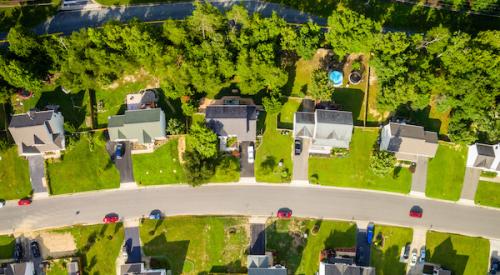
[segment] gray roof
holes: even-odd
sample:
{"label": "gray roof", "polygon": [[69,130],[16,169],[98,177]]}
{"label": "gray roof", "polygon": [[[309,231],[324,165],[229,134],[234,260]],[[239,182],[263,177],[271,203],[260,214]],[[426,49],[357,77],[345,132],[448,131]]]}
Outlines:
{"label": "gray roof", "polygon": [[[421,126],[412,125],[395,123],[391,122],[383,128],[389,127],[391,135],[389,141],[383,140],[380,145],[387,144],[387,148],[382,148],[380,149],[398,153],[402,155],[424,155],[430,157],[434,157],[438,146],[438,138],[437,133],[423,130],[425,129]],[[383,135],[382,138],[386,138]]]}
{"label": "gray roof", "polygon": [[270,267],[270,262],[269,255],[249,255],[247,258],[248,275],[287,275],[287,269],[283,267]]}
{"label": "gray roof", "polygon": [[265,268],[269,267],[270,264],[268,255],[249,255],[247,258],[247,267],[250,268]]}
{"label": "gray roof", "polygon": [[124,115],[118,115],[109,117],[108,122],[108,129],[110,140],[137,140],[140,144],[151,143],[156,139],[165,137],[165,129],[166,125],[164,112],[159,108],[150,109],[126,110]]}
{"label": "gray roof", "polygon": [[237,136],[239,141],[255,141],[256,137],[256,127],[257,113],[256,106],[250,105],[211,105],[206,108],[206,114],[205,119],[208,127],[212,129],[218,136]]}
{"label": "gray roof", "polygon": [[272,267],[274,268],[252,268],[248,269],[248,275],[287,275],[287,269],[285,268],[276,268]]}
{"label": "gray roof", "polygon": [[33,272],[33,263],[31,262],[24,262],[22,263],[14,263],[8,264],[5,270],[5,275],[31,275],[33,274],[29,272]]}
{"label": "gray roof", "polygon": [[329,110],[316,109],[317,122],[319,123],[330,124],[340,124],[353,125],[353,119],[352,114],[353,113],[345,111]]}
{"label": "gray roof", "polygon": [[476,146],[478,154],[479,155],[491,157],[495,157],[494,147],[493,145],[481,144],[476,144]]}
{"label": "gray roof", "polygon": [[299,137],[308,137],[313,138],[312,145],[321,146],[326,146],[338,148],[348,148],[352,137],[353,127],[353,120],[351,112],[332,110],[327,110],[317,109],[314,113],[310,112],[296,112],[294,120],[294,136]]}
{"label": "gray roof", "polygon": [[353,265],[343,264],[325,264],[325,275],[375,275],[375,268],[371,267],[362,267]]}
{"label": "gray roof", "polygon": [[36,154],[50,151],[65,150],[65,142],[63,124],[64,120],[61,114],[57,113],[52,110],[39,112],[35,111],[30,111],[27,113],[14,115],[9,125],[9,130],[14,140],[18,147],[20,154],[27,153]]}
{"label": "gray roof", "polygon": [[294,126],[295,136],[304,137],[313,137],[314,133],[315,118],[315,114],[311,112],[296,112],[295,115],[295,122]]}
{"label": "gray roof", "polygon": [[144,268],[144,264],[142,263],[133,263],[131,264],[122,264],[120,267],[120,274],[123,275],[161,275],[163,270],[145,270]]}

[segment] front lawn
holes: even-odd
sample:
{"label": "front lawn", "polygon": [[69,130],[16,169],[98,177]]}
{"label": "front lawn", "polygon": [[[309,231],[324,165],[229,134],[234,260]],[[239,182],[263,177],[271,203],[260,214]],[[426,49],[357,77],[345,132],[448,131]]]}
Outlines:
{"label": "front lawn", "polygon": [[483,181],[478,182],[478,186],[475,197],[475,203],[481,205],[496,207],[500,207],[500,183],[495,182]]}
{"label": "front lawn", "polygon": [[489,257],[489,240],[479,237],[471,237],[454,234],[429,231],[427,235],[426,245],[428,261],[434,263],[440,264],[444,268],[452,271],[453,275],[469,275],[486,274],[487,272]]}
{"label": "front lawn", "polygon": [[210,178],[209,182],[214,183],[237,182],[239,181],[240,177],[240,163],[239,158],[234,157],[230,156],[223,156],[219,161],[216,166],[214,175]]}
{"label": "front lawn", "polygon": [[11,259],[13,256],[15,242],[15,238],[11,235],[0,235],[0,259]]}
{"label": "front lawn", "polygon": [[396,167],[391,175],[385,176],[378,176],[369,170],[369,159],[372,151],[377,139],[378,131],[371,129],[361,129],[355,128],[350,147],[350,151],[348,156],[339,158],[313,157],[309,158],[309,177],[312,182],[317,182],[322,185],[361,188],[403,193],[409,193],[411,184],[411,172],[406,168]]}
{"label": "front lawn", "polygon": [[288,98],[287,102],[284,104],[281,110],[279,117],[279,127],[282,128],[293,129],[294,116],[295,112],[298,112],[300,108],[302,101],[302,99],[292,98]]}
{"label": "front lawn", "polygon": [[66,262],[63,260],[53,260],[55,261],[50,261],[50,265],[47,270],[46,274],[49,275],[67,275],[68,273],[68,272],[65,266]]}
{"label": "front lawn", "polygon": [[435,157],[429,160],[428,167],[428,171],[426,189],[426,196],[429,197],[457,201],[460,197],[464,178],[467,153],[467,147],[463,145],[454,144],[440,143]]}
{"label": "front lawn", "polygon": [[[336,221],[305,219],[300,219],[294,218],[290,220],[274,220],[268,223],[266,230],[266,251],[270,251],[274,252],[275,264],[279,264],[283,265],[288,269],[290,274],[315,274],[319,268],[319,257],[322,250],[327,248],[352,247],[356,246],[356,225],[353,223]],[[307,238],[304,238],[304,233],[307,233]]]}
{"label": "front lawn", "polygon": [[103,189],[118,188],[120,181],[119,174],[108,154],[105,148],[105,143],[104,138],[97,134],[94,136],[81,135],[79,139],[70,140],[66,140],[67,144],[66,151],[63,155],[61,160],[48,161],[47,166],[47,175],[50,185],[51,194],[61,194]]}
{"label": "front lawn", "polygon": [[30,181],[28,161],[18,156],[17,148],[16,146],[12,146],[0,152],[0,199],[8,200],[13,199],[17,199],[29,196],[32,190]]}
{"label": "front lawn", "polygon": [[132,155],[133,169],[135,180],[140,185],[168,184],[177,183],[182,183],[186,181],[184,170],[179,161],[178,150],[178,139],[173,139],[155,150],[153,153]]}
{"label": "front lawn", "polygon": [[[255,170],[256,180],[262,182],[270,182],[274,183],[289,182],[291,177],[293,168],[291,156],[292,145],[293,141],[291,133],[285,133],[277,130],[277,115],[267,114],[266,117],[266,129],[263,136],[261,144],[257,146],[255,161]],[[279,162],[283,160],[283,166],[279,168]]]}
{"label": "front lawn", "polygon": [[163,220],[143,220],[140,229],[140,234],[144,253],[153,258],[152,265],[156,268],[166,268],[172,270],[172,274],[244,273],[246,269],[246,252],[249,242],[248,222],[246,218],[240,217],[223,217],[207,216],[201,217],[185,216],[183,217],[169,217]]}
{"label": "front lawn", "polygon": [[122,223],[117,223],[115,224],[104,224],[85,226],[77,226],[56,230],[54,232],[66,233],[67,232],[71,233],[74,239],[78,251],[77,254],[81,256],[81,263],[83,270],[83,274],[116,274],[115,267],[115,263],[123,245],[124,237],[124,231]]}
{"label": "front lawn", "polygon": [[[383,241],[378,245],[371,245],[370,265],[375,267],[378,275],[390,275],[405,274],[406,268],[406,264],[399,261],[402,249],[406,244],[412,242],[413,232],[411,228],[409,228],[390,226],[376,225],[374,233],[375,237],[381,234]],[[374,238],[375,243],[376,238]]]}

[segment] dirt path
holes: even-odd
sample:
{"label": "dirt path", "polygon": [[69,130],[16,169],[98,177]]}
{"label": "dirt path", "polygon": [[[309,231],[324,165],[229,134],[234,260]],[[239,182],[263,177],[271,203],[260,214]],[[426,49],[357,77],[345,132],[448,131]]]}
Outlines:
{"label": "dirt path", "polygon": [[185,163],[184,162],[183,155],[185,151],[186,146],[185,137],[184,135],[180,135],[178,139],[178,157],[181,164]]}

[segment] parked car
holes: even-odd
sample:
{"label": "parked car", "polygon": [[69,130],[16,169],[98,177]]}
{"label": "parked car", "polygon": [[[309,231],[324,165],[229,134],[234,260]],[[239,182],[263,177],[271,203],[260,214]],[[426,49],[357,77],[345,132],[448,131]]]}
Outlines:
{"label": "parked car", "polygon": [[38,258],[41,256],[40,249],[39,245],[37,241],[32,241],[30,244],[30,246],[33,257]]}
{"label": "parked car", "polygon": [[420,252],[420,256],[419,261],[420,263],[424,263],[425,261],[426,255],[426,251],[425,247],[422,247]]}
{"label": "parked car", "polygon": [[21,243],[16,242],[14,250],[14,259],[18,262],[20,262],[22,259],[24,254],[23,252],[23,248],[21,244]]}
{"label": "parked car", "polygon": [[22,198],[24,199],[20,199],[18,202],[18,204],[19,206],[30,205],[32,201],[31,200],[30,198]]}
{"label": "parked car", "polygon": [[115,158],[117,159],[121,159],[123,155],[124,147],[123,143],[120,142],[115,145]]}
{"label": "parked car", "polygon": [[0,208],[3,208],[5,205],[5,200],[0,200]]}
{"label": "parked car", "polygon": [[410,210],[409,216],[415,218],[422,218],[423,213],[423,209],[421,207],[417,206],[413,206]]}
{"label": "parked car", "polygon": [[367,243],[371,245],[372,243],[372,242],[374,235],[374,223],[370,222],[367,227]]}
{"label": "parked car", "polygon": [[410,264],[410,266],[415,266],[417,262],[417,252],[415,249],[412,253]]}
{"label": "parked car", "polygon": [[500,261],[496,260],[493,260],[492,264],[491,262],[490,275],[494,275],[497,274],[500,269]]}
{"label": "parked car", "polygon": [[292,214],[292,210],[287,208],[283,208],[279,209],[277,213],[277,217],[283,219],[287,219],[291,218]]}
{"label": "parked car", "polygon": [[119,216],[116,214],[110,214],[106,215],[103,219],[104,224],[115,223],[119,221]]}
{"label": "parked car", "polygon": [[254,147],[252,142],[248,147],[248,163],[254,163]]}
{"label": "parked car", "polygon": [[151,212],[149,216],[149,219],[156,220],[160,220],[162,218],[162,214],[160,210],[156,209],[152,211]]}
{"label": "parked car", "polygon": [[411,244],[407,243],[404,249],[403,257],[404,259],[408,259],[409,257],[410,249],[410,245]]}
{"label": "parked car", "polygon": [[294,149],[295,155],[300,155],[302,151],[302,140],[300,139],[295,139],[294,145]]}

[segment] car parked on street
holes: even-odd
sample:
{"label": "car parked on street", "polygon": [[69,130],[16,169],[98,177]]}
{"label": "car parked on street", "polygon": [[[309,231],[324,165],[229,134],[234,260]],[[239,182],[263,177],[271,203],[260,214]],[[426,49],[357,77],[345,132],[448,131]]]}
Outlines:
{"label": "car parked on street", "polygon": [[420,256],[419,261],[420,263],[424,263],[425,261],[426,255],[426,251],[425,247],[422,247],[420,252]]}
{"label": "car parked on street", "polygon": [[37,241],[32,241],[30,244],[31,251],[34,258],[39,258],[41,256],[40,249],[39,245]]}
{"label": "car parked on street", "polygon": [[413,206],[410,210],[409,216],[415,218],[422,218],[423,213],[423,209],[421,207],[417,206]]}
{"label": "car parked on street", "polygon": [[30,205],[32,201],[31,200],[30,198],[22,198],[24,199],[20,199],[18,202],[18,205],[21,206],[23,206]]}
{"label": "car parked on street", "polygon": [[412,253],[410,264],[410,266],[415,266],[417,262],[417,251],[415,248]]}
{"label": "car parked on street", "polygon": [[247,149],[248,155],[248,163],[254,163],[254,146],[252,142],[248,147]]}
{"label": "car parked on street", "polygon": [[287,219],[291,218],[292,214],[292,210],[287,208],[283,208],[279,209],[277,213],[277,217],[281,219]]}
{"label": "car parked on street", "polygon": [[490,272],[489,273],[490,275],[494,275],[497,274],[500,269],[500,261],[498,260],[493,260],[491,264]]}
{"label": "car parked on street", "polygon": [[5,200],[0,200],[0,208],[3,208],[5,205]]}
{"label": "car parked on street", "polygon": [[151,212],[149,216],[149,219],[156,220],[160,220],[162,218],[162,214],[160,210],[156,209],[152,211]]}
{"label": "car parked on street", "polygon": [[115,150],[115,158],[117,159],[121,159],[123,155],[124,147],[123,143],[119,142],[115,145],[114,152]]}
{"label": "car parked on street", "polygon": [[294,151],[295,155],[300,155],[302,151],[302,140],[300,139],[295,139],[294,146]]}
{"label": "car parked on street", "polygon": [[118,222],[119,220],[119,216],[116,214],[107,214],[103,219],[103,223],[107,224],[114,223]]}

